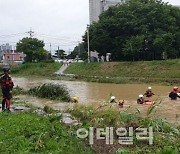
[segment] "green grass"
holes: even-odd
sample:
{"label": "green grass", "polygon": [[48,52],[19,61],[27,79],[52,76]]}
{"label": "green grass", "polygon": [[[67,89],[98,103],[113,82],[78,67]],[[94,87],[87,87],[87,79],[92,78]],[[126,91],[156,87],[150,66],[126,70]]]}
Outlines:
{"label": "green grass", "polygon": [[[125,146],[116,144],[115,143],[114,148],[117,154],[126,153],[142,154],[147,153],[157,153],[162,154],[167,150],[168,150],[170,154],[176,154],[180,149],[180,126],[174,126],[166,121],[166,120],[155,118],[154,113],[155,107],[151,106],[147,114],[147,116],[142,116],[140,111],[136,111],[132,112],[131,108],[125,110],[119,111],[109,105],[102,108],[97,109],[92,106],[88,106],[76,105],[73,110],[70,110],[70,113],[77,118],[82,122],[82,127],[86,128],[86,129],[90,127],[99,128],[111,127],[118,128],[122,128],[120,127],[127,128],[132,127],[135,129],[139,127],[142,128],[146,128],[153,127],[153,145],[149,145],[144,142],[136,140],[135,135],[134,137],[134,141],[132,146]],[[105,147],[99,149],[107,148],[106,147],[106,145],[100,145]]]}
{"label": "green grass", "polygon": [[[162,82],[169,83],[175,83],[179,84],[180,82],[179,78],[180,74],[180,61],[179,59],[177,60],[155,61],[151,61],[129,62],[117,62],[95,63],[74,63],[64,71],[67,73],[78,75],[80,77],[82,77],[91,78],[91,81],[102,82],[103,82],[126,83],[131,81],[134,82],[150,82],[157,83],[159,82],[164,83]],[[106,78],[104,77],[110,77],[110,79]],[[92,76],[97,76],[94,78],[95,77],[92,78]]]}
{"label": "green grass", "polygon": [[80,141],[69,131],[61,124],[59,122],[60,117],[56,117],[52,116],[48,117],[46,116],[42,116],[30,113],[10,113],[2,112],[4,113],[0,113],[0,149],[0,153],[4,154],[9,153],[19,154],[22,153],[43,153],[41,154],[50,153],[54,153],[52,154],[59,153],[89,153],[87,154],[93,153],[89,148],[85,147],[85,145]]}
{"label": "green grass", "polygon": [[27,63],[20,65],[11,67],[11,74],[14,76],[27,77],[31,78],[32,77],[49,78],[53,75],[53,73],[57,71],[62,65],[61,63],[57,63],[53,62],[51,63],[42,62],[38,63]]}

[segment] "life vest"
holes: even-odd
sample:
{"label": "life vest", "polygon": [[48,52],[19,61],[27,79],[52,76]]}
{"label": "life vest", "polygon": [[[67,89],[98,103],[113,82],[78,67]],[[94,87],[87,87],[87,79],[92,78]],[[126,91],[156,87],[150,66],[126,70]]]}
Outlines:
{"label": "life vest", "polygon": [[137,98],[137,103],[139,104],[143,104],[144,103],[144,99],[143,98],[139,98],[138,100]]}
{"label": "life vest", "polygon": [[143,94],[147,96],[145,97],[151,97],[155,94],[151,91],[147,90],[145,94]]}
{"label": "life vest", "polygon": [[12,90],[12,89],[14,85],[12,80],[10,76],[9,75],[5,75],[0,78],[1,88],[4,89],[8,90]]}

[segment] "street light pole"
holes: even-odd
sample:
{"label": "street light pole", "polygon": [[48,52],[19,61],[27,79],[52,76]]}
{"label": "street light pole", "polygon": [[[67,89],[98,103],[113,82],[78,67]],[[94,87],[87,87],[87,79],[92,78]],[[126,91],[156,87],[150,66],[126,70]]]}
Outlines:
{"label": "street light pole", "polygon": [[87,38],[88,50],[88,62],[89,64],[91,60],[90,57],[90,51],[89,38],[89,25],[87,25]]}

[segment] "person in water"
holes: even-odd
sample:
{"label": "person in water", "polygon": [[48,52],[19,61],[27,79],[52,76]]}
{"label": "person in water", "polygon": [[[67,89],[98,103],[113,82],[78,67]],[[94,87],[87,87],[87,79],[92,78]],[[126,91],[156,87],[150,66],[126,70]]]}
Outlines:
{"label": "person in water", "polygon": [[173,87],[173,89],[169,94],[169,98],[170,96],[171,100],[177,100],[177,98],[180,98],[180,89],[179,91],[178,87],[174,86],[176,87]]}
{"label": "person in water", "polygon": [[147,91],[145,92],[144,96],[149,97],[147,98],[154,96],[152,95],[156,95],[152,92],[152,87],[148,87]]}
{"label": "person in water", "polygon": [[140,94],[138,99],[137,100],[137,104],[144,104],[145,102],[145,100],[143,94]]}
{"label": "person in water", "polygon": [[78,103],[78,97],[73,97],[71,103]]}
{"label": "person in water", "polygon": [[117,103],[115,96],[111,96],[110,101],[110,103]]}
{"label": "person in water", "polygon": [[118,105],[118,109],[119,109],[123,108],[124,102],[124,100],[119,100]]}

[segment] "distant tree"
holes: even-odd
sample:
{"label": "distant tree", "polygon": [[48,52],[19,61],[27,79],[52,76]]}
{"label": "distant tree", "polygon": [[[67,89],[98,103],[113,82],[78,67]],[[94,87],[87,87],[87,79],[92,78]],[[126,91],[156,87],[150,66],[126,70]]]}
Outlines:
{"label": "distant tree", "polygon": [[76,52],[71,52],[67,57],[67,58],[73,59],[77,57],[78,53]]}
{"label": "distant tree", "polygon": [[72,51],[70,55],[68,55],[68,58],[73,58],[73,59],[77,57],[81,58],[82,60],[86,60],[88,56],[87,57],[87,52],[84,47],[84,42],[81,43],[77,46],[74,48],[73,53]]}
{"label": "distant tree", "polygon": [[[94,23],[95,24],[90,25],[89,31],[90,45],[90,49],[98,52],[102,55],[106,55],[107,52],[112,52],[112,60],[146,60],[161,59],[164,52],[168,58],[176,58],[180,57],[180,9],[172,6],[165,3],[160,0],[130,0],[125,3],[117,5],[109,8],[109,9],[100,15],[99,21]],[[87,49],[87,32],[83,37],[84,43]]]}
{"label": "distant tree", "polygon": [[79,57],[81,58],[79,59],[86,60],[88,59],[88,53],[86,52],[82,52],[82,54],[81,52]]}
{"label": "distant tree", "polygon": [[79,53],[86,52],[84,48],[84,44],[83,43],[79,43],[79,45],[74,48],[73,52]]}
{"label": "distant tree", "polygon": [[46,60],[48,55],[48,51],[47,51],[43,48],[45,44],[44,43],[44,42],[39,40],[36,38],[31,38],[25,37],[27,38],[24,38],[17,43],[16,47],[18,52],[22,52],[26,54],[25,60],[26,62],[30,62],[37,61]]}
{"label": "distant tree", "polygon": [[55,51],[55,55],[59,58],[64,59],[65,55],[66,55],[64,50],[60,49],[61,50],[57,50]]}

